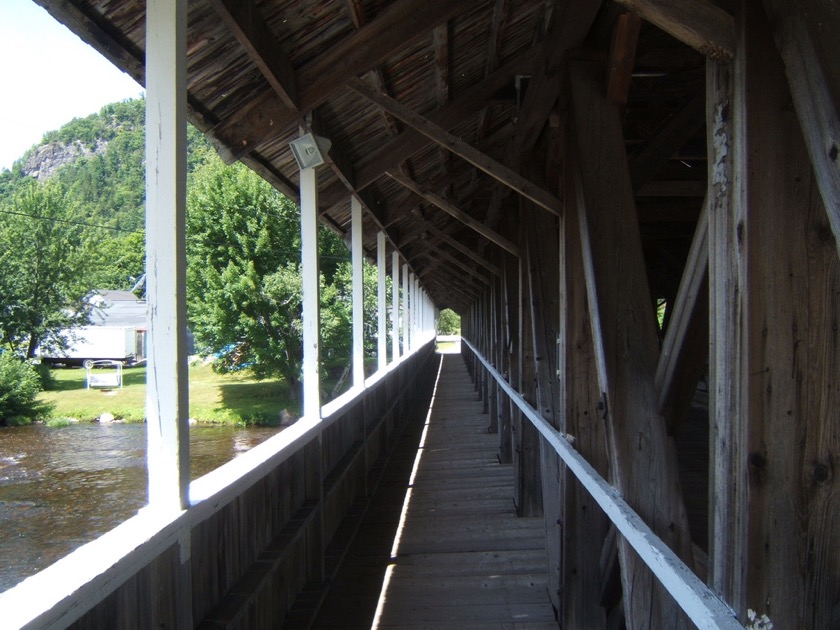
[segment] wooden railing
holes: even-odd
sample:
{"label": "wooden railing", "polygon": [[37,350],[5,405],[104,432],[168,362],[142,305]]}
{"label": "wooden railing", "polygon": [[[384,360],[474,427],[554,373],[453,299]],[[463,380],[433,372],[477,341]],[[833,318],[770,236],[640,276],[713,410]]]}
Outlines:
{"label": "wooden railing", "polygon": [[43,628],[194,627],[211,628],[266,627],[305,625],[314,612],[360,521],[369,498],[377,484],[382,466],[402,426],[413,414],[424,413],[436,373],[434,341],[372,375],[363,388],[355,389],[323,408],[319,418],[303,418],[274,437],[190,484],[190,508],[179,512],[164,512],[147,508],[114,529],[0,595],[0,625],[5,628]]}
{"label": "wooden railing", "polygon": [[475,381],[486,390],[488,378],[492,378],[564,462],[567,468],[599,505],[616,528],[632,546],[659,581],[698,628],[713,630],[744,630],[734,611],[693,573],[626,502],[616,490],[576,451],[568,438],[550,425],[505,379],[478,351],[468,340],[462,338],[462,351]]}

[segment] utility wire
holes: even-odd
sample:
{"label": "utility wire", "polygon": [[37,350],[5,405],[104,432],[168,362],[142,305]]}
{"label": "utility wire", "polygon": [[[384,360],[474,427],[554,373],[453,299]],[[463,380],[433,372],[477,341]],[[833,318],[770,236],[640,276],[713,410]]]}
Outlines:
{"label": "utility wire", "polygon": [[[49,217],[10,210],[0,209],[0,214],[4,214],[18,216],[42,221],[46,221],[90,228],[102,229],[130,234],[138,234],[144,232],[144,229],[131,230],[122,228],[97,224],[81,221],[76,221]],[[349,260],[347,257],[331,255],[320,255],[320,258],[327,260],[336,260],[340,261]],[[202,244],[220,247],[224,247],[230,244],[226,242],[215,241],[206,241]],[[285,249],[276,249],[275,251],[286,254],[292,254],[299,253],[297,250]],[[193,238],[187,238],[188,242],[195,242],[199,239]]]}

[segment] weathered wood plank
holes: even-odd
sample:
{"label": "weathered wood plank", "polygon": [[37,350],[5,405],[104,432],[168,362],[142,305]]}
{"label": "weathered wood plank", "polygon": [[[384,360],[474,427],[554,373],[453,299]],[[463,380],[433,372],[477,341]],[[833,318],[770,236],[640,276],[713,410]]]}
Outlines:
{"label": "weathered wood plank", "polygon": [[419,196],[433,204],[451,216],[457,219],[495,244],[516,256],[519,256],[519,249],[517,245],[505,237],[484,225],[484,224],[439,196],[424,189],[418,184],[398,171],[389,171],[388,175],[395,180]]}
{"label": "weathered wood plank", "polygon": [[243,47],[272,87],[282,103],[288,108],[294,110],[298,109],[298,92],[295,71],[277,39],[268,28],[264,19],[254,3],[234,0],[211,0],[211,4]]}
{"label": "weathered wood plank", "polygon": [[743,548],[745,533],[746,488],[740,466],[745,437],[743,433],[741,374],[743,334],[741,326],[745,288],[738,268],[742,240],[740,236],[743,208],[738,202],[734,168],[735,130],[734,115],[735,64],[718,64],[707,60],[707,121],[709,238],[710,416],[710,494],[716,498],[709,505],[709,546],[710,568],[709,585],[737,610],[743,610]]}
{"label": "weathered wood plank", "polygon": [[[746,288],[744,365],[742,379],[746,404],[742,417],[747,443],[739,468],[748,474],[747,538],[745,542],[746,606],[768,614],[776,627],[830,627],[838,623],[840,559],[840,523],[836,517],[838,485],[832,471],[840,443],[838,427],[840,355],[837,328],[840,309],[840,263],[822,199],[818,192],[799,122],[789,107],[790,92],[782,61],[773,47],[770,23],[757,3],[744,3],[743,53],[739,55],[744,81],[736,84],[736,116],[743,124],[736,147],[736,189],[743,191],[744,215],[742,261]],[[761,84],[761,95],[751,88]]]}
{"label": "weathered wood plank", "polygon": [[641,24],[641,19],[638,15],[631,13],[624,13],[619,16],[614,29],[609,58],[606,87],[609,100],[616,105],[622,105],[626,104],[630,86]]}
{"label": "weathered wood plank", "polygon": [[389,112],[428,138],[464,159],[493,178],[551,213],[558,214],[559,200],[553,195],[445,130],[387,95],[375,91],[362,81],[355,79],[348,82],[348,87],[366,99]]}
{"label": "weathered wood plank", "polygon": [[[577,213],[576,185],[563,186],[564,212],[560,222],[560,287],[558,364],[562,421],[560,431],[574,436],[576,450],[605,478],[609,478],[609,467],[603,411],[597,409],[601,396],[595,363],[591,324],[589,318]],[[566,470],[564,517],[562,603],[559,617],[564,627],[600,629],[606,627],[606,614],[599,597],[602,587],[602,578],[597,561],[609,527],[609,521],[586,490]],[[571,142],[567,142],[564,181],[572,183],[577,162]]]}
{"label": "weathered wood plank", "polygon": [[[679,487],[675,455],[658,408],[653,381],[658,346],[622,132],[617,110],[603,96],[603,71],[597,62],[577,61],[570,64],[572,109],[581,175],[580,194],[575,196],[580,206],[580,230],[593,336],[596,340],[596,357],[604,362],[598,371],[602,389],[607,394],[608,434],[612,479],[628,502],[650,526],[690,567],[692,562],[688,524]],[[620,545],[625,602],[624,607],[630,628],[682,627],[686,618],[623,538]]]}
{"label": "weathered wood plank", "polygon": [[733,58],[735,49],[735,33],[734,18],[710,0],[695,0],[689,3],[670,0],[615,0],[620,4],[630,9],[689,46],[712,59],[719,61],[726,61]]}
{"label": "weathered wood plank", "polygon": [[[513,465],[515,473],[515,491],[514,498],[518,515],[523,516],[543,516],[541,464],[540,458],[541,448],[541,441],[538,433],[531,423],[520,415],[515,420],[513,427]],[[520,382],[522,396],[533,404],[537,399],[537,385],[538,377],[534,359],[533,336],[531,332],[533,323],[529,306],[532,300],[532,287],[528,278],[529,270],[528,261],[531,257],[530,249],[532,245],[526,236],[527,230],[525,226],[530,217],[523,213],[520,225],[520,240],[523,256],[520,260],[520,291],[519,304],[520,330],[519,337],[521,345]]]}
{"label": "weathered wood plank", "polygon": [[[813,13],[807,17],[800,3],[782,2],[778,0],[765,0],[764,5],[768,14],[777,46],[783,59],[792,97],[831,227],[837,244],[840,249],[840,100],[840,85],[831,83],[832,78],[837,82],[836,58],[817,44],[812,33],[817,30]],[[827,21],[819,24],[818,32],[835,33],[840,25],[840,16],[835,9],[820,11],[820,17]]]}
{"label": "weathered wood plank", "polygon": [[565,61],[567,51],[581,45],[593,22],[602,4],[600,0],[588,0],[584,2],[567,2],[553,3],[545,35],[545,47],[540,63],[536,65],[534,73],[524,97],[518,121],[515,140],[514,159],[518,160],[521,155],[533,148],[557,100],[560,90],[560,69]]}
{"label": "weathered wood plank", "polygon": [[[433,27],[475,4],[467,0],[398,0],[387,7],[381,14],[312,62],[298,70],[297,81],[299,88],[299,108],[301,112],[311,111],[343,87],[348,80],[378,65],[395,50],[427,36]],[[255,100],[234,117],[215,126],[210,133],[226,161],[232,162],[258,147],[264,141],[281,132],[294,121],[298,113],[287,108],[273,91]],[[256,112],[260,112],[260,116],[252,116]]]}

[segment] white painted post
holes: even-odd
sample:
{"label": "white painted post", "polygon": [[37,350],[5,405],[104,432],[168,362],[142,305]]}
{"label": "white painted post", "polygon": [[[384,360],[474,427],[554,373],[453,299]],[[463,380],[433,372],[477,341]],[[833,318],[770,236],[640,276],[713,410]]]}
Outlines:
{"label": "white painted post", "polygon": [[400,356],[400,327],[399,308],[400,294],[399,271],[399,253],[393,250],[392,255],[392,317],[392,361],[396,361]]}
{"label": "white painted post", "polygon": [[352,357],[353,387],[364,387],[364,328],[363,303],[363,250],[362,227],[362,205],[354,195],[351,199],[351,232],[352,266],[352,324],[353,346]]}
{"label": "white painted post", "polygon": [[386,308],[386,241],[384,231],[379,231],[377,237],[378,295],[378,347],[377,351],[378,359],[378,370],[386,369],[387,364],[387,331]]}
{"label": "white painted post", "polygon": [[317,198],[317,178],[314,166],[300,170],[301,222],[301,255],[303,350],[303,413],[305,418],[316,418],[320,416],[319,332],[319,274],[317,229],[318,225]]}
{"label": "white painted post", "polygon": [[411,351],[415,351],[416,345],[417,321],[416,313],[417,307],[417,284],[415,274],[411,273],[409,277],[409,307],[410,311],[409,320],[409,347]]}
{"label": "white painted post", "polygon": [[409,355],[409,273],[407,264],[403,264],[402,269],[402,285],[403,289],[402,296],[402,355]]}
{"label": "white painted post", "polygon": [[153,509],[180,510],[188,507],[189,466],[188,389],[186,327],[186,264],[185,241],[186,173],[186,0],[148,0],[146,12],[147,25],[146,52],[146,197],[147,293],[150,332],[149,336],[146,407],[148,452],[149,504]]}

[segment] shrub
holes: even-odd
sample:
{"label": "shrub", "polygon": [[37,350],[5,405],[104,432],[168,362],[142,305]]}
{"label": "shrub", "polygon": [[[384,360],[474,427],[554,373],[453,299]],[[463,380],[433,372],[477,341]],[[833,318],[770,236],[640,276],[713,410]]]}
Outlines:
{"label": "shrub", "polygon": [[0,425],[15,425],[22,424],[26,419],[33,420],[42,408],[36,402],[36,397],[41,388],[41,380],[33,365],[14,356],[11,352],[4,352],[0,357]]}
{"label": "shrub", "polygon": [[54,388],[55,384],[55,378],[50,367],[47,363],[38,363],[33,365],[34,368],[40,380],[40,385],[42,390],[50,390]]}

